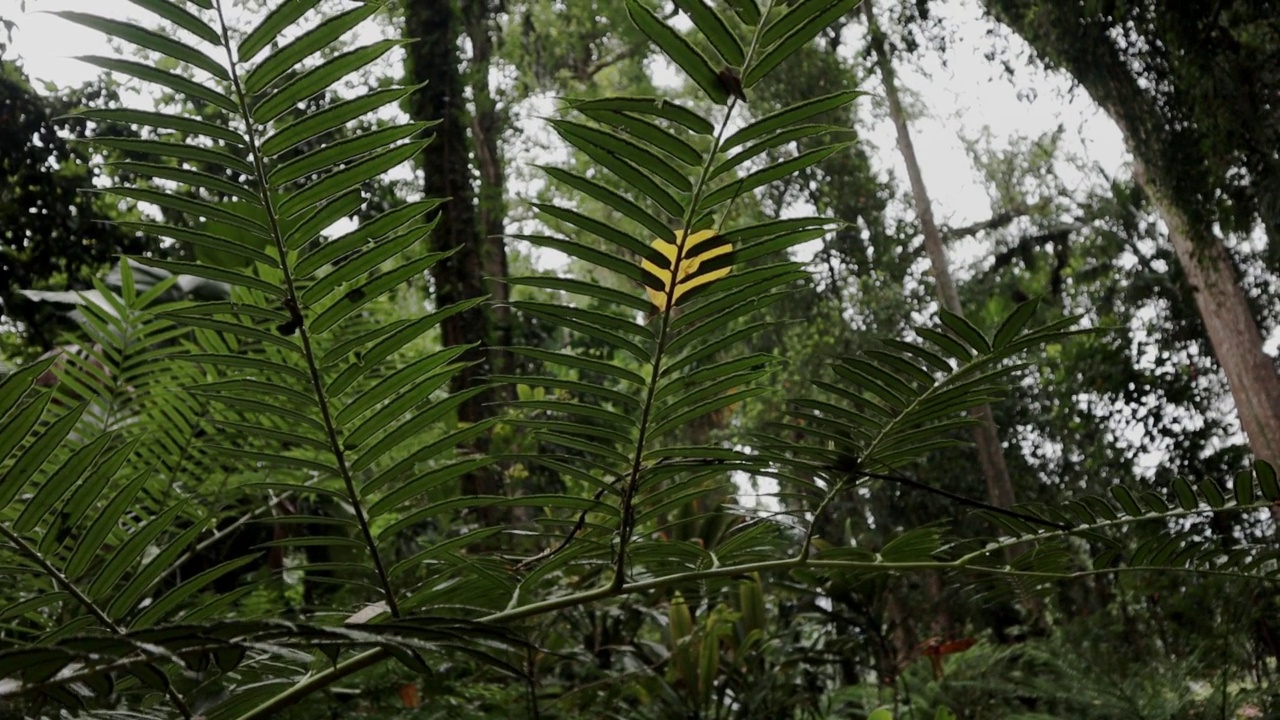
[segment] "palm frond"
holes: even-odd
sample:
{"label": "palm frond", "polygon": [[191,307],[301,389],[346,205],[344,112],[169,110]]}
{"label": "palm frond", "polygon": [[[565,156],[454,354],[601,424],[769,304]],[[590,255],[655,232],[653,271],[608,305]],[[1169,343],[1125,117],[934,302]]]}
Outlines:
{"label": "palm frond", "polygon": [[[570,102],[565,110],[583,120],[562,119],[551,122],[560,137],[605,173],[581,174],[549,167],[546,174],[625,218],[625,224],[605,223],[562,204],[535,205],[549,224],[576,231],[568,236],[522,236],[526,241],[563,252],[623,281],[621,288],[590,280],[543,277],[510,278],[510,283],[553,291],[559,302],[517,300],[511,304],[522,315],[575,335],[615,356],[612,368],[581,354],[517,351],[535,359],[552,372],[499,380],[543,388],[547,396],[516,401],[517,425],[532,429],[544,445],[570,449],[580,460],[572,476],[595,490],[594,502],[573,525],[577,534],[549,544],[581,566],[591,557],[611,565],[608,582],[619,589],[631,578],[686,572],[734,560],[732,552],[712,558],[694,545],[662,539],[672,513],[706,495],[721,492],[732,473],[762,471],[764,462],[751,454],[685,442],[690,427],[766,392],[765,382],[777,363],[768,355],[737,353],[745,340],[765,327],[752,317],[807,277],[800,264],[783,260],[789,248],[829,233],[837,224],[819,217],[726,227],[730,200],[804,168],[843,147],[837,140],[794,158],[760,166],[760,143],[785,144],[776,138],[823,109],[852,102],[859,94],[851,91],[748,124],[730,134],[741,99],[733,79],[743,67],[751,73],[764,49],[762,18],[749,28],[702,2],[680,3],[696,24],[694,31],[727,65],[723,73],[685,36],[667,25],[641,3],[632,1],[626,7],[634,22],[713,102],[727,106],[712,115],[666,99],[617,97]],[[569,519],[546,518],[549,528]]]}
{"label": "palm frond", "polygon": [[[134,465],[159,466],[172,486],[202,485],[206,468],[182,459],[191,448],[218,458],[228,477],[267,469],[271,493],[337,496],[353,515],[330,536],[290,537],[263,547],[328,544],[338,551],[356,546],[371,560],[375,591],[393,619],[402,618],[399,602],[417,595],[415,573],[393,573],[387,546],[410,526],[396,523],[401,503],[454,476],[459,465],[490,462],[458,457],[455,448],[476,432],[428,429],[424,414],[442,429],[451,422],[442,388],[461,367],[460,348],[433,351],[407,362],[404,352],[457,306],[438,310],[431,318],[353,335],[360,312],[416,281],[445,254],[422,251],[433,224],[423,217],[438,201],[430,200],[390,211],[342,236],[326,237],[328,228],[360,207],[362,183],[412,159],[426,142],[423,122],[388,126],[316,148],[317,140],[407,95],[413,88],[392,88],[336,102],[296,120],[290,110],[391,50],[397,43],[377,43],[329,58],[324,51],[380,9],[370,2],[314,24],[278,47],[267,48],[281,32],[312,20],[316,3],[282,2],[238,44],[232,41],[220,1],[195,7],[165,0],[139,4],[197,38],[180,42],[136,24],[77,12],[60,16],[178,62],[176,71],[115,59],[90,58],[89,62],[169,89],[182,102],[217,107],[220,113],[194,123],[179,112],[87,112],[136,123],[150,138],[98,138],[101,146],[160,159],[126,168],[155,182],[154,188],[118,187],[110,193],[158,208],[164,218],[137,227],[190,248],[196,261],[146,259],[149,266],[230,286],[230,300],[199,300],[151,310],[126,281],[124,297],[83,312],[96,345],[63,373],[61,389],[89,399],[36,431],[50,396],[14,393],[13,438],[29,439],[7,466],[10,501],[31,484],[23,511],[5,518],[5,535],[19,561],[44,574],[48,592],[78,597],[114,640],[87,658],[72,633],[32,644],[46,657],[36,672],[21,651],[4,666],[21,676],[22,688],[59,695],[81,680],[130,674],[147,685],[168,684],[186,660],[179,650],[211,631],[207,623],[178,627],[162,623],[210,616],[188,604],[215,580],[252,562],[244,555],[174,585],[165,570],[212,531],[209,516],[155,488],[157,473],[121,471]],[[375,641],[391,624],[365,632],[355,627],[329,629],[334,648],[377,645],[419,667],[428,642],[405,631],[393,642]],[[111,440],[65,450],[62,471],[47,467],[89,411],[123,446],[104,464]],[[215,658],[233,658],[268,637],[245,629],[238,653],[210,645]],[[430,638],[433,647],[480,647],[453,631]],[[452,555],[453,547],[433,547],[416,557],[415,568]],[[126,419],[119,410],[122,397],[154,400]],[[34,618],[50,606],[25,597],[15,609]],[[170,700],[184,717],[193,717],[182,689],[169,689]],[[37,509],[67,508],[54,533]],[[427,431],[438,433],[428,452],[406,452]],[[97,556],[103,546],[115,548],[105,565]],[[83,667],[72,680],[64,671],[72,662]],[[131,427],[150,442],[129,443]],[[144,429],[166,427],[158,442]],[[97,663],[125,664],[100,674]],[[145,634],[162,625],[165,641]],[[348,581],[354,587],[367,586],[361,574]]]}

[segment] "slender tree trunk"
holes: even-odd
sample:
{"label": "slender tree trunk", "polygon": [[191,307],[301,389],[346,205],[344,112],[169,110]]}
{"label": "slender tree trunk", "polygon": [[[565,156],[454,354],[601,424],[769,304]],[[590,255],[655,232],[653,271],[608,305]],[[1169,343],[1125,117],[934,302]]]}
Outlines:
{"label": "slender tree trunk", "polygon": [[[867,20],[871,44],[882,79],[891,117],[897,132],[898,145],[907,168],[915,206],[942,306],[951,312],[962,314],[958,293],[950,273],[943,239],[933,215],[931,202],[924,183],[907,122],[899,97],[894,69],[885,44],[883,35],[875,18],[872,0],[863,0],[862,7]],[[985,481],[988,502],[999,507],[1011,507],[1016,501],[1015,491],[1006,465],[999,435],[990,407],[983,405],[971,411],[971,415],[978,420],[973,432]]]}
{"label": "slender tree trunk", "polygon": [[[1045,59],[1070,74],[1117,123],[1135,160],[1135,177],[1157,207],[1193,293],[1215,355],[1226,376],[1246,435],[1254,455],[1273,464],[1280,463],[1280,386],[1275,361],[1264,353],[1261,333],[1250,310],[1222,239],[1214,233],[1212,214],[1206,210],[1214,196],[1208,159],[1199,151],[1206,141],[1194,124],[1170,120],[1152,92],[1139,84],[1127,57],[1118,50],[1106,21],[1084,15],[1080,3],[1043,0],[983,0],[989,12],[1024,38]],[[1264,212],[1264,224],[1271,213]]]}
{"label": "slender tree trunk", "polygon": [[[437,307],[487,295],[485,256],[486,244],[477,214],[476,195],[472,184],[468,130],[470,122],[460,71],[459,41],[462,34],[461,23],[452,0],[408,0],[405,9],[405,37],[416,40],[407,51],[407,74],[410,82],[426,84],[411,96],[410,113],[415,120],[440,120],[434,129],[436,139],[425,148],[420,159],[424,176],[425,196],[450,198],[440,211],[439,223],[432,237],[433,251],[455,251],[450,257],[436,264],[431,271]],[[456,393],[481,385],[490,372],[491,321],[488,308],[480,306],[442,321],[443,345],[476,344],[462,359],[475,363],[454,376],[450,390]],[[457,411],[459,423],[474,423],[492,416],[496,396],[492,389],[485,389],[462,404]],[[466,475],[460,484],[463,494],[496,495],[503,491],[501,476],[495,472],[484,470]],[[488,451],[487,437],[468,449],[481,454]],[[497,521],[498,513],[481,512],[481,521],[487,524]]]}
{"label": "slender tree trunk", "polygon": [[507,349],[512,343],[512,333],[508,286],[503,280],[509,275],[505,242],[505,163],[501,150],[502,134],[506,126],[506,117],[493,96],[490,77],[493,56],[497,9],[494,0],[461,0],[461,8],[467,35],[471,45],[471,57],[467,74],[475,106],[471,121],[474,148],[479,174],[478,206],[479,224],[483,237],[481,262],[492,303],[491,365],[495,373],[506,374],[512,372],[513,358]]}

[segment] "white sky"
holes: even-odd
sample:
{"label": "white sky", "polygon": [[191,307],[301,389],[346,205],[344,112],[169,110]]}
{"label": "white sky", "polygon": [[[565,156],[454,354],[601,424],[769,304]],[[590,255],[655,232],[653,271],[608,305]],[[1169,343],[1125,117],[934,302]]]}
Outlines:
{"label": "white sky", "polygon": [[[1118,129],[1082,92],[1068,98],[1065,80],[1028,71],[1024,79],[1034,81],[1037,98],[1033,103],[1019,100],[1019,90],[1000,75],[1000,69],[982,56],[992,41],[983,36],[988,26],[975,0],[955,0],[934,5],[934,10],[955,33],[945,68],[935,52],[925,47],[917,59],[924,72],[906,67],[900,68],[900,84],[922,98],[931,116],[914,121],[912,130],[923,171],[940,222],[957,226],[979,221],[989,216],[989,200],[960,142],[960,135],[975,136],[985,125],[991,128],[997,148],[1018,134],[1033,137],[1052,130],[1060,123],[1067,127],[1063,148],[1114,172],[1119,169],[1126,156]],[[18,22],[10,55],[21,57],[29,74],[36,80],[48,80],[57,85],[77,84],[95,77],[98,70],[73,59],[77,55],[113,53],[103,35],[39,11],[69,10],[90,11],[103,16],[131,16],[137,8],[125,0],[27,0],[28,14],[21,14],[18,0],[0,0],[0,16]],[[898,178],[905,178],[891,123],[879,118],[868,135],[880,150],[876,155],[882,165],[894,168]]]}
{"label": "white sky", "polygon": [[[1091,162],[1100,162],[1109,173],[1116,173],[1128,157],[1118,128],[1083,92],[1068,93],[1069,85],[1062,76],[1024,69],[1018,80],[1031,85],[1016,86],[1010,83],[999,66],[983,57],[993,42],[983,35],[991,25],[974,0],[958,0],[933,5],[933,11],[954,34],[944,66],[938,53],[924,47],[916,57],[920,70],[899,63],[899,84],[920,95],[931,116],[914,121],[911,129],[926,180],[944,222],[958,226],[987,218],[987,196],[971,167],[958,136],[972,136],[984,127],[990,127],[998,149],[1016,136],[1035,137],[1062,124],[1066,129],[1062,148]],[[897,156],[893,126],[885,121],[876,128],[875,138],[888,153]],[[1018,95],[1033,91],[1035,100],[1021,100]],[[1008,41],[1022,47],[1021,39],[1011,35]]]}

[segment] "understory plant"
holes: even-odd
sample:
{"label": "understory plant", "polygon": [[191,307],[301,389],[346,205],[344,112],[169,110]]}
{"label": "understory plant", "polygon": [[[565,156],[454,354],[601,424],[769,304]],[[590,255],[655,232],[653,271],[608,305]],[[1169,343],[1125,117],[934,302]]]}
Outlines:
{"label": "understory plant", "polygon": [[[653,599],[669,612],[633,617],[667,628],[648,687],[685,713],[740,706],[761,662],[750,653],[769,642],[764,591],[771,578],[816,589],[867,578],[929,572],[1034,606],[1036,593],[1059,579],[1151,570],[1274,578],[1273,549],[1245,542],[1226,549],[1182,521],[1193,516],[1259,514],[1280,498],[1275,471],[1264,463],[1233,478],[1179,481],[1165,494],[1122,487],[1052,507],[999,508],[960,498],[991,522],[989,538],[960,540],[938,525],[904,530],[881,548],[833,546],[815,535],[837,499],[910,480],[901,469],[928,452],[957,444],[971,408],[1000,399],[1026,356],[1080,332],[1074,319],[1033,327],[1034,301],[987,330],[952,312],[860,355],[829,360],[835,379],[791,401],[769,435],[733,445],[702,439],[689,428],[768,393],[778,358],[744,349],[770,325],[759,313],[808,278],[788,250],[826,235],[845,218],[789,217],[736,225],[733,202],[844,150],[840,129],[813,120],[860,97],[851,87],[758,117],[749,112],[752,88],[858,1],[676,0],[693,28],[678,31],[644,0],[625,0],[630,20],[704,95],[697,104],[626,95],[566,101],[550,127],[593,164],[590,173],[548,167],[547,177],[609,208],[626,222],[602,222],[565,203],[537,206],[548,231],[519,237],[592,266],[589,275],[506,277],[529,292],[510,303],[517,317],[609,350],[603,357],[545,345],[513,347],[520,370],[483,381],[520,387],[499,418],[466,425],[455,417],[480,386],[450,392],[452,378],[475,361],[472,347],[442,344],[432,329],[484,300],[406,310],[403,301],[452,250],[432,240],[441,198],[416,199],[352,226],[365,182],[410,162],[430,140],[430,123],[381,124],[330,143],[319,139],[413,94],[415,87],[385,87],[301,114],[292,111],[398,46],[390,40],[324,53],[383,8],[359,1],[326,16],[313,0],[279,0],[246,31],[228,26],[227,0],[133,0],[180,31],[177,37],[77,11],[58,14],[173,61],[159,66],[117,57],[84,60],[180,97],[191,113],[87,107],[85,119],[135,123],[139,137],[96,139],[125,155],[138,183],[109,191],[147,209],[129,228],[183,248],[187,259],[123,258],[118,287],[102,286],[78,316],[86,334],[77,351],[20,367],[0,383],[0,562],[9,581],[0,593],[0,694],[33,715],[72,712],[128,717],[271,718],[374,667],[443,680],[462,660],[526,683],[552,639],[536,625],[608,609],[628,623],[626,599]],[[535,467],[557,478],[556,491],[464,494],[465,477]],[[746,506],[730,501],[738,482],[776,484],[772,502]],[[165,292],[188,278],[217,283],[227,294],[203,298]],[[537,440],[514,453],[482,440],[517,431]],[[801,138],[809,149],[770,161]]]}

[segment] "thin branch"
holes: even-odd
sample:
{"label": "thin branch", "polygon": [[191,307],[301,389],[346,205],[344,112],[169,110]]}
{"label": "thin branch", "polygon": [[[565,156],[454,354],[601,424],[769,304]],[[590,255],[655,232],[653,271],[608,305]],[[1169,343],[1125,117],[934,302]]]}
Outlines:
{"label": "thin branch", "polygon": [[594,78],[597,74],[614,65],[637,56],[641,54],[647,47],[638,45],[627,48],[608,58],[599,60],[585,68],[579,73],[578,80],[585,83]]}
{"label": "thin branch", "polygon": [[1029,214],[1025,208],[1017,208],[999,213],[983,221],[969,225],[956,228],[945,226],[941,228],[942,235],[949,242],[954,240],[972,236],[986,231],[1005,227],[1011,224],[1016,220]]}
{"label": "thin branch", "polygon": [[1008,265],[1018,253],[1028,249],[1036,248],[1065,239],[1071,233],[1084,229],[1088,225],[1079,221],[1068,223],[1061,223],[1043,230],[1035,234],[1026,236],[1021,239],[1011,248],[996,255],[993,260],[990,272],[1000,269]]}
{"label": "thin branch", "polygon": [[891,474],[881,474],[858,469],[854,474],[893,482],[947,498],[961,505],[975,508],[1017,519],[1026,522],[1053,528],[1062,531],[1071,531],[1071,526],[1000,507],[921,482],[907,477]]}

